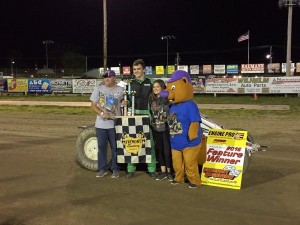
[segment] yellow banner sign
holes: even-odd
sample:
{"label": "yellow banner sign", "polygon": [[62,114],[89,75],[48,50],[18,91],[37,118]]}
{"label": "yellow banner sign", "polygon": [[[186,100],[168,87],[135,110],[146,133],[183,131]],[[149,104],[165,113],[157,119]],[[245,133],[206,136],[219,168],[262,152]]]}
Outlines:
{"label": "yellow banner sign", "polygon": [[206,156],[206,161],[203,166],[201,176],[202,184],[206,185],[215,186],[234,189],[240,189],[241,187],[242,175],[244,159],[246,153],[245,150],[247,138],[247,131],[226,130],[216,129],[211,129],[208,134]]}
{"label": "yellow banner sign", "polygon": [[28,79],[7,79],[8,92],[28,92]]}
{"label": "yellow banner sign", "polygon": [[164,73],[164,66],[157,66],[155,67],[156,69],[156,74],[159,75],[163,75]]}

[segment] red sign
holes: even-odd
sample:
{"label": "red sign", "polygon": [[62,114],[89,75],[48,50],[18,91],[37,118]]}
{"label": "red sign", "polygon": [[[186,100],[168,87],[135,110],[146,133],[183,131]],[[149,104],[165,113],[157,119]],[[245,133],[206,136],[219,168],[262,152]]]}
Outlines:
{"label": "red sign", "polygon": [[123,69],[123,75],[130,75],[130,66],[124,66]]}

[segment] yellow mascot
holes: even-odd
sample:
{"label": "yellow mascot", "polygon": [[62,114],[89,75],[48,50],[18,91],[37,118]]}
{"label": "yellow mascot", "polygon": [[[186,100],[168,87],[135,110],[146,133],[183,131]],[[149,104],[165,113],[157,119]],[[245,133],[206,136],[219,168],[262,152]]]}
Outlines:
{"label": "yellow mascot", "polygon": [[167,97],[171,103],[168,120],[168,124],[170,128],[170,137],[172,153],[172,160],[175,173],[175,177],[171,184],[175,185],[180,183],[184,183],[185,175],[186,175],[189,181],[189,188],[196,188],[200,186],[201,182],[198,166],[198,161],[200,150],[201,138],[202,140],[201,118],[199,110],[196,104],[193,100],[193,88],[190,76],[187,72],[180,70],[176,70],[167,82],[167,89],[161,92],[161,97]]}

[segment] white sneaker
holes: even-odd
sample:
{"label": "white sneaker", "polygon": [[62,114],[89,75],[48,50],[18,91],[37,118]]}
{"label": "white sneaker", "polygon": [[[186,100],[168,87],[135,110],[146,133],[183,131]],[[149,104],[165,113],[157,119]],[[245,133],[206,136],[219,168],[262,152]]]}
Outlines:
{"label": "white sneaker", "polygon": [[107,171],[101,170],[97,173],[96,177],[105,177],[103,176],[107,175]]}
{"label": "white sneaker", "polygon": [[114,170],[111,176],[111,178],[119,178],[119,171],[115,170]]}

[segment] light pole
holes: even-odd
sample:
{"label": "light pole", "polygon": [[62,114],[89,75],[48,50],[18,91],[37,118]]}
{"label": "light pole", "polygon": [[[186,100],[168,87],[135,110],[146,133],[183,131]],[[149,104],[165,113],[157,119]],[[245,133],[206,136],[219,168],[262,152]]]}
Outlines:
{"label": "light pole", "polygon": [[266,55],[266,58],[269,59],[269,64],[273,63],[272,62],[273,53],[272,50],[272,46],[270,46],[270,50],[269,54]]}
{"label": "light pole", "polygon": [[52,44],[55,43],[51,40],[45,40],[41,42],[44,44],[45,44],[46,50],[46,68],[48,68],[48,51],[47,46],[48,44]]}
{"label": "light pole", "polygon": [[177,38],[173,35],[165,35],[167,36],[162,36],[161,38],[162,40],[166,40],[167,42],[167,57],[166,72],[167,76],[168,74],[168,53],[169,55],[168,51],[169,53],[168,47],[169,49],[169,43],[168,43],[170,39],[175,39]]}
{"label": "light pole", "polygon": [[106,0],[103,0],[103,61],[104,73],[106,72],[107,68],[107,7]]}
{"label": "light pole", "polygon": [[13,59],[11,59],[11,74],[13,77],[13,64],[15,63]]}
{"label": "light pole", "polygon": [[292,19],[293,7],[297,5],[300,6],[300,0],[279,0],[278,4],[279,8],[286,7],[288,7],[288,16],[287,35],[287,45],[286,64],[286,76],[290,76],[291,62],[291,43],[292,25]]}

